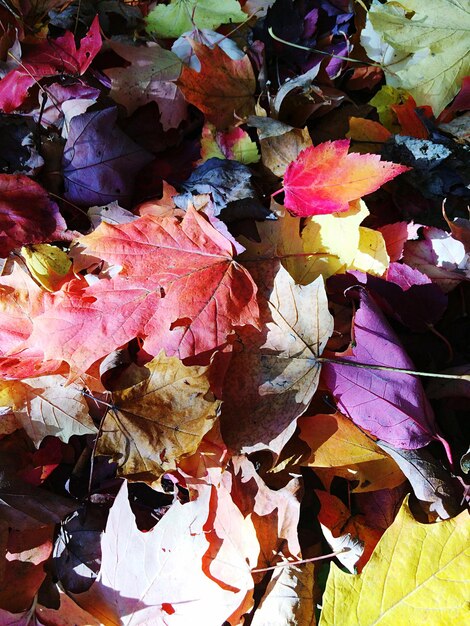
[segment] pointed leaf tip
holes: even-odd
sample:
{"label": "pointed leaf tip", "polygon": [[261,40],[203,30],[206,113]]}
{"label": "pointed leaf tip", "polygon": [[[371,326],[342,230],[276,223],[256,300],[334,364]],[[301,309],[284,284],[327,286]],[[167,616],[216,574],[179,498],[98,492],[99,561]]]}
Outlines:
{"label": "pointed leaf tip", "polygon": [[323,143],[313,147],[308,147],[299,154],[298,158],[287,167],[284,179],[285,205],[292,213],[300,217],[346,211],[349,207],[349,202],[375,191],[385,183],[411,168],[402,165],[380,160],[380,156],[375,154],[362,154],[354,153],[348,154],[350,140],[338,140]]}

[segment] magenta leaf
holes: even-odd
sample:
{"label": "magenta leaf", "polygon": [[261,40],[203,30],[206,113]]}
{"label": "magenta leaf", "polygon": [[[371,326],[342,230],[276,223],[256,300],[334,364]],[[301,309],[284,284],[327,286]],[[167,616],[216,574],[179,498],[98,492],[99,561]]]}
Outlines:
{"label": "magenta leaf", "polygon": [[[340,410],[351,418],[356,425],[395,447],[405,449],[415,449],[425,446],[432,440],[438,438],[434,415],[421,383],[417,377],[399,372],[375,370],[331,363],[326,363],[323,370],[324,381],[333,395]],[[404,350],[399,340],[375,302],[365,290],[360,290],[360,307],[354,317],[354,334],[355,346],[342,355],[336,355],[339,359],[351,362],[407,369],[414,369],[414,365]]]}

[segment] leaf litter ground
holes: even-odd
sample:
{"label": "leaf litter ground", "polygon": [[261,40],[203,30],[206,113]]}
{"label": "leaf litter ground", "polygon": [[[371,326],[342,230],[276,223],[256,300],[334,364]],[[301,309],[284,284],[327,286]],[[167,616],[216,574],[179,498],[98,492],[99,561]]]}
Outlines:
{"label": "leaf litter ground", "polygon": [[272,625],[465,624],[468,620],[468,453],[470,223],[468,219],[470,60],[465,37],[470,18],[463,3],[441,0],[437,4],[336,0],[204,0],[153,2],[51,0],[45,3],[2,2],[0,44],[0,304],[0,540],[4,559],[0,571],[0,624],[36,625]]}

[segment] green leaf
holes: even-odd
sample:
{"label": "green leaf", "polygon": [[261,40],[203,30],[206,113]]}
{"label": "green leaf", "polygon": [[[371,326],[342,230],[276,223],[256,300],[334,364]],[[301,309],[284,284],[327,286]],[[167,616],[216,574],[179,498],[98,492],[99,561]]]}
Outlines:
{"label": "green leaf", "polygon": [[239,3],[235,0],[225,0],[221,3],[217,0],[172,0],[170,5],[159,4],[150,12],[147,18],[147,31],[158,37],[169,38],[176,38],[196,27],[202,29],[216,29],[222,24],[233,22],[238,23],[247,20],[247,15],[241,11]]}
{"label": "green leaf", "polygon": [[469,49],[470,27],[470,5],[466,2],[458,0],[407,0],[401,5],[393,0],[383,4],[374,2],[368,14],[368,18],[375,32],[392,47],[396,54],[389,65],[384,67],[387,84],[407,90],[415,99],[418,105],[431,105],[436,116],[440,113],[458,92],[464,77],[470,73],[470,56]]}

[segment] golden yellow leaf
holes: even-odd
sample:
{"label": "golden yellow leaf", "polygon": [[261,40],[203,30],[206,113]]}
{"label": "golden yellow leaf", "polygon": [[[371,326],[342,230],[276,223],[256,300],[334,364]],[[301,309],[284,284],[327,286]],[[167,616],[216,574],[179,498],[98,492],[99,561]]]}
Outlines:
{"label": "golden yellow leaf", "polygon": [[260,244],[243,238],[239,238],[246,251],[242,257],[243,260],[261,260],[271,258],[279,258],[297,284],[308,285],[321,275],[325,279],[334,274],[354,269],[380,276],[384,274],[389,264],[389,259],[383,237],[380,232],[359,226],[369,214],[366,204],[361,200],[350,203],[350,210],[343,212],[307,218],[305,227],[300,232],[300,219],[280,210],[279,204],[273,203],[271,209],[279,215],[276,221],[268,220],[257,225],[261,240]]}
{"label": "golden yellow leaf", "polygon": [[318,414],[314,416],[302,416],[297,423],[300,430],[300,438],[308,444],[312,452],[310,458],[302,461],[302,465],[306,465],[314,467],[334,467],[360,463],[386,458],[386,454],[376,445],[374,441],[363,432],[348,418],[338,412],[334,414]]}
{"label": "golden yellow leaf", "polygon": [[413,624],[422,624],[428,626],[442,626],[470,624],[470,607],[469,603],[470,519],[466,511],[455,518],[438,523],[425,525],[419,523],[413,518],[406,500],[393,523],[380,540],[369,561],[360,575],[354,576],[342,572],[336,565],[332,564],[323,599],[323,607],[320,626],[395,626]]}
{"label": "golden yellow leaf", "polygon": [[118,463],[120,473],[130,479],[154,482],[167,470],[175,467],[175,463],[179,458],[195,452],[204,434],[209,431],[217,417],[220,403],[212,394],[207,376],[208,367],[194,366],[186,367],[175,357],[168,357],[162,352],[145,366],[149,371],[148,378],[129,388],[113,393],[114,408],[110,410],[105,418],[97,447],[97,454],[109,455]]}

